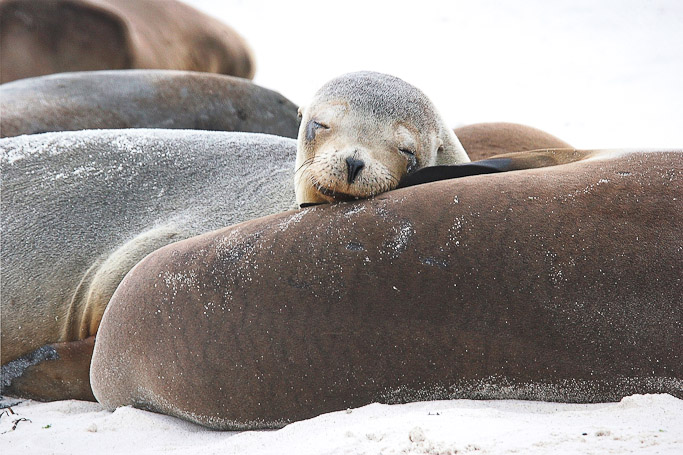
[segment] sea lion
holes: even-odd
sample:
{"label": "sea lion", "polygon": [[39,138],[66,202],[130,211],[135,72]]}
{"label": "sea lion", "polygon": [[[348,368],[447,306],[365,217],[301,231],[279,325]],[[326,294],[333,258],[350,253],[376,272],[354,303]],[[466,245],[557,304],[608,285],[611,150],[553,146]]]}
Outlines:
{"label": "sea lion", "polygon": [[346,74],[329,81],[318,90],[310,104],[299,111],[302,118],[298,136],[295,182],[297,203],[301,205],[369,197],[393,189],[406,174],[423,167],[439,164],[452,164],[468,162],[469,158],[452,130],[447,127],[433,104],[419,89],[396,77],[379,73],[365,71]]}
{"label": "sea lion", "polygon": [[546,149],[573,148],[570,144],[546,132],[530,126],[512,123],[498,122],[480,123],[462,126],[454,129],[455,133],[472,161],[479,161],[501,154]]}
{"label": "sea lion", "polygon": [[0,85],[0,136],[5,137],[46,132],[91,129],[137,128],[166,128],[258,132],[295,138],[298,130],[297,107],[279,93],[263,88],[244,79],[214,74],[167,70],[119,70],[69,73],[26,79]]}
{"label": "sea lion", "polygon": [[102,313],[120,280],[146,254],[171,242],[270,213],[282,212],[296,205],[291,185],[296,144],[293,139],[259,134],[142,129],[138,130],[101,130],[31,135],[0,139],[0,159],[3,196],[1,202],[2,219],[1,224],[2,293],[0,298],[2,377],[4,393],[41,399],[93,398],[87,378],[92,345]]}
{"label": "sea lion", "polygon": [[231,28],[217,20],[183,3],[173,0],[54,0],[46,1],[24,0],[0,0],[0,62],[0,82],[61,72],[108,69],[149,68],[201,71],[219,73],[252,79],[254,72],[254,58],[244,39]]}
{"label": "sea lion", "polygon": [[559,166],[447,180],[388,192],[374,198],[342,204],[328,204],[261,218],[169,245],[147,256],[124,279],[113,296],[100,325],[91,368],[91,382],[95,396],[107,409],[131,405],[175,416],[217,429],[271,428],[324,413],[379,401],[390,403],[447,398],[522,399],[568,402],[609,402],[634,393],[667,393],[683,398],[682,240],[683,222],[683,150],[655,152],[601,151],[587,159]]}

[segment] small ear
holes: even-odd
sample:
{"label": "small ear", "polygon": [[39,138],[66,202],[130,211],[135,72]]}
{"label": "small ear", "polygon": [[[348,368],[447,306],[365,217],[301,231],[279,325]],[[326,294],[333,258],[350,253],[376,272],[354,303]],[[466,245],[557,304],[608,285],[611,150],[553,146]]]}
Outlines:
{"label": "small ear", "polygon": [[445,145],[443,139],[437,137],[437,148],[434,166],[450,165],[458,163],[457,162],[450,149],[448,151]]}
{"label": "small ear", "polygon": [[436,160],[436,165],[450,165],[470,162],[470,160],[457,137],[452,130],[446,130],[439,139],[442,145],[438,148]]}
{"label": "small ear", "polygon": [[297,115],[298,119],[301,120],[303,116],[303,106],[298,108]]}
{"label": "small ear", "polygon": [[439,159],[439,155],[443,154],[444,153],[444,149],[443,140],[440,138],[438,138],[437,141],[437,160]]}

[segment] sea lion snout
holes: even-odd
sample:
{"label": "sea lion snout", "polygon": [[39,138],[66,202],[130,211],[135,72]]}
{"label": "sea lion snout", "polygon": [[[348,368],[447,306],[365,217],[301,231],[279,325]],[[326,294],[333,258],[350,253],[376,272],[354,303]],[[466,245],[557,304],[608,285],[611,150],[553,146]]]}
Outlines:
{"label": "sea lion snout", "polygon": [[[393,174],[383,162],[381,158],[384,152],[367,148],[361,144],[355,143],[351,144],[329,143],[325,147],[321,147],[313,158],[302,164],[300,174],[305,175],[310,183],[311,190],[304,202],[331,202],[371,197],[376,194],[393,189],[399,181],[401,176]],[[384,158],[385,161],[392,158]]]}
{"label": "sea lion snout", "polygon": [[352,157],[346,157],[347,169],[347,181],[350,185],[354,182],[362,170],[365,166],[365,161]]}

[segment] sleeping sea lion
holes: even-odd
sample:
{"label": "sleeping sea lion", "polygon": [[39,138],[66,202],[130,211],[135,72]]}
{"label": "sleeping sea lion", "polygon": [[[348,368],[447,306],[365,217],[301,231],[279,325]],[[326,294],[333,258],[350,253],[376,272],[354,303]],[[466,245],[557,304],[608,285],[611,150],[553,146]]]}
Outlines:
{"label": "sleeping sea lion", "polygon": [[682,317],[683,275],[683,150],[655,152],[593,151],[586,159],[552,167],[490,174],[414,186],[343,204],[327,204],[253,220],[169,245],[147,256],[122,280],[103,316],[92,361],[91,381],[95,397],[109,409],[129,405],[167,414],[219,429],[272,428],[327,412],[379,402],[392,403],[450,398],[519,399],[567,402],[610,402],[635,393],[667,393],[683,398],[683,321]]}
{"label": "sleeping sea lion", "polygon": [[[482,167],[477,163],[470,165],[469,151],[451,129],[447,127],[433,104],[419,89],[396,77],[385,74],[366,71],[346,74],[327,82],[317,93],[309,105],[300,109],[301,123],[299,127],[295,183],[298,204],[302,207],[323,203],[371,197],[397,187],[402,180],[421,169],[434,166],[462,165],[467,175],[480,173]],[[474,125],[460,129],[476,160],[505,152],[516,152],[539,149],[564,148],[573,151],[567,143],[539,130],[521,125],[502,123]],[[542,162],[534,163],[532,159],[525,159],[529,167],[542,167]]]}
{"label": "sleeping sea lion", "polygon": [[419,89],[396,77],[379,73],[365,71],[342,75],[330,81],[317,91],[311,103],[300,110],[302,121],[299,129],[295,179],[296,202],[301,205],[370,197],[394,188],[405,175],[426,166],[462,163],[470,161],[464,149],[453,132],[444,122],[433,104]]}

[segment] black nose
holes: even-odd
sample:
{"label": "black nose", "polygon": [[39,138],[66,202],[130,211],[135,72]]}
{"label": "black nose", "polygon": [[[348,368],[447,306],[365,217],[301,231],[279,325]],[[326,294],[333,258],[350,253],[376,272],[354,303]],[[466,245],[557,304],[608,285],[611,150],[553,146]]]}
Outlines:
{"label": "black nose", "polygon": [[348,172],[347,180],[349,184],[353,183],[364,167],[365,163],[361,160],[356,159],[351,157],[347,157],[346,160],[347,164]]}

